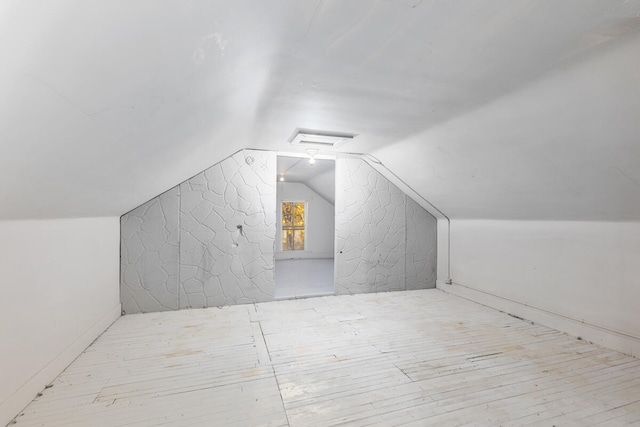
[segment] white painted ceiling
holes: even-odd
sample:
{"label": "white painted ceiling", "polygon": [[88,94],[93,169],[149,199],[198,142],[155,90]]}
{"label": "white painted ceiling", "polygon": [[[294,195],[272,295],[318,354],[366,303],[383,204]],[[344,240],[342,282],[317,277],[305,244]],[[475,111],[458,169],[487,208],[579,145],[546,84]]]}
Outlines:
{"label": "white painted ceiling", "polygon": [[53,0],[48,2],[0,0],[0,219],[120,215],[244,147],[292,151],[287,141],[296,127],[359,134],[343,151],[371,153],[451,218],[640,220],[640,119],[640,37],[640,0],[408,0],[368,1],[360,0],[108,1]]}
{"label": "white painted ceiling", "polygon": [[277,156],[277,171],[278,179],[283,178],[284,182],[302,183],[308,187],[326,200],[335,206],[335,160],[323,159],[316,159],[314,164],[309,163],[309,158],[284,156]]}

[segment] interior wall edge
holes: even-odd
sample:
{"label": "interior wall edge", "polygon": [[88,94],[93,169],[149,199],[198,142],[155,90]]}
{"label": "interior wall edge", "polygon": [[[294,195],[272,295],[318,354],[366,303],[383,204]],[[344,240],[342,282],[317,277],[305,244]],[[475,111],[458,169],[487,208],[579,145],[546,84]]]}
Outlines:
{"label": "interior wall edge", "polygon": [[36,396],[40,392],[75,360],[96,339],[121,316],[121,304],[118,303],[104,316],[62,352],[54,358],[43,368],[38,372],[26,383],[5,401],[0,404],[0,425],[6,425],[17,416]]}
{"label": "interior wall edge", "polygon": [[450,243],[449,239],[450,227],[450,221],[445,218],[437,218],[436,233],[437,266],[436,269],[436,288],[438,288],[440,283],[444,284],[450,277]]}
{"label": "interior wall edge", "polygon": [[461,297],[486,306],[521,318],[525,321],[530,321],[563,332],[567,334],[611,349],[638,358],[640,354],[640,339],[619,331],[615,331],[600,325],[585,322],[516,301],[486,292],[469,286],[456,283],[448,284],[438,281],[437,288],[447,293]]}

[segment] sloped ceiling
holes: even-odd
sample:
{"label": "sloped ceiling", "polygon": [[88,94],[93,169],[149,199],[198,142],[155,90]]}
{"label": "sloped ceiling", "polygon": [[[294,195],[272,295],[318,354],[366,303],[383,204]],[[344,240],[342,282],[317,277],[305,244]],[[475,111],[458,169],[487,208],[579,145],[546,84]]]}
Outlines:
{"label": "sloped ceiling", "polygon": [[[640,220],[638,186],[639,59],[640,0],[363,1],[359,0],[109,1],[31,1],[1,0],[0,5],[0,88],[0,219],[120,215],[244,147],[293,151],[287,141],[296,127],[353,133],[359,135],[341,150],[374,154],[450,217]],[[602,110],[592,106],[595,99],[604,99]],[[590,82],[592,68],[598,77]],[[589,136],[585,149],[580,141]]]}
{"label": "sloped ceiling", "polygon": [[284,182],[302,183],[334,206],[335,204],[335,160],[317,159],[314,164],[310,164],[308,158],[284,156],[278,156],[277,161],[277,171],[278,179],[282,178]]}
{"label": "sloped ceiling", "polygon": [[[421,194],[428,194],[432,203],[455,218],[478,218],[535,220],[640,221],[640,38],[635,37],[580,64],[558,71],[470,112],[379,150],[375,153],[390,168]],[[407,157],[420,160],[406,162]]]}

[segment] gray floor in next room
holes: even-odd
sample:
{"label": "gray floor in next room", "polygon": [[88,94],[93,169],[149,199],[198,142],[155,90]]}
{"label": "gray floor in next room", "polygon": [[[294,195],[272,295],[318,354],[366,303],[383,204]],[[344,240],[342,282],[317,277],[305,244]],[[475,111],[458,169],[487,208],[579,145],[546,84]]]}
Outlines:
{"label": "gray floor in next room", "polygon": [[334,259],[297,259],[295,260],[279,260],[275,262],[275,274],[276,286],[275,299],[285,299],[311,296],[330,295],[334,293]]}

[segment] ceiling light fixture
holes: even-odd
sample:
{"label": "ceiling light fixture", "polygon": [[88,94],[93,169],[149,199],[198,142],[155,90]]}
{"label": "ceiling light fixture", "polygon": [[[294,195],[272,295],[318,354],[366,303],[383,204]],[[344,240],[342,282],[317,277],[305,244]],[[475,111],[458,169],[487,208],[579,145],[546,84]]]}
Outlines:
{"label": "ceiling light fixture", "polygon": [[279,180],[280,182],[284,182],[284,175],[281,175]]}
{"label": "ceiling light fixture", "polygon": [[311,165],[315,164],[315,156],[318,152],[318,150],[316,149],[307,149],[306,152],[310,155],[309,162]]}

